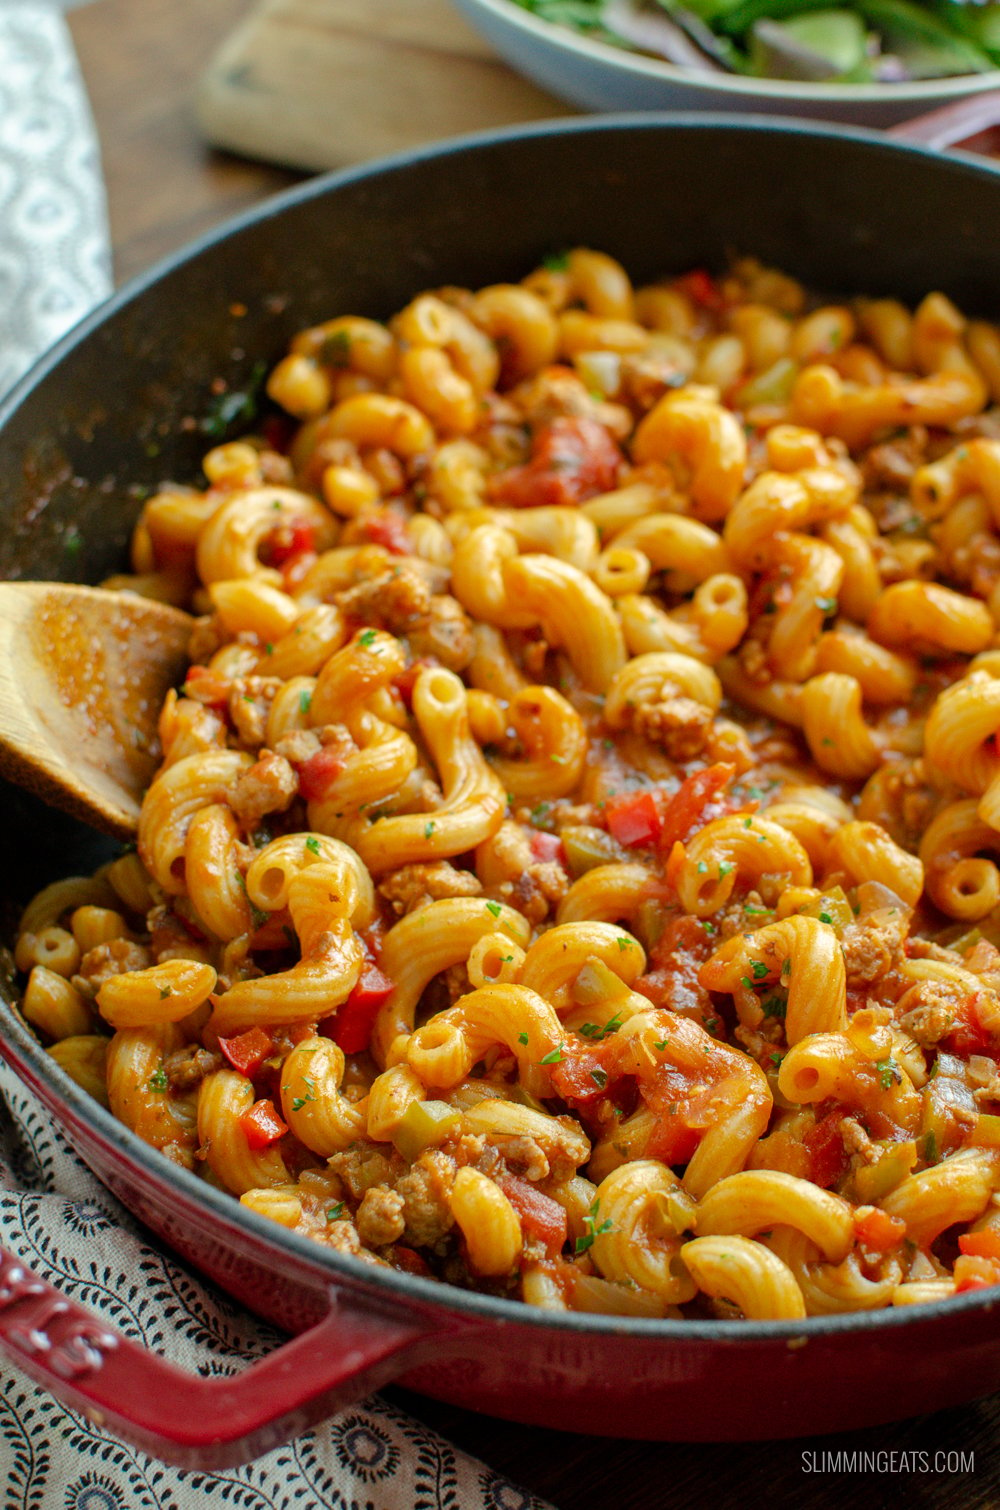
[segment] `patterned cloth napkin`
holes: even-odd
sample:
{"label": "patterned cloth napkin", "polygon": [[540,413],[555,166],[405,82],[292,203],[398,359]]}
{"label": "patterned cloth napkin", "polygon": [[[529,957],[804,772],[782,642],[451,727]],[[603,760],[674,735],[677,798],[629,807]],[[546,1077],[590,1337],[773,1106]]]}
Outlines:
{"label": "patterned cloth napkin", "polygon": [[[216,1474],[171,1469],[118,1440],[39,1389],[0,1355],[0,1505],[9,1510],[325,1510],[548,1510],[544,1504],[379,1398],[368,1400],[249,1465]],[[111,289],[109,241],[97,142],[69,36],[59,13],[44,5],[0,0],[0,395],[34,359]],[[123,1333],[201,1373],[226,1374],[269,1351],[281,1340],[273,1330],[229,1301],[156,1246],[78,1159],[45,1110],[0,1061],[0,1245]]]}
{"label": "patterned cloth napkin", "polygon": [[[3,1510],[303,1510],[548,1510],[543,1502],[455,1448],[376,1396],[250,1464],[213,1474],[168,1468],[105,1432],[43,1392],[12,1366],[0,1361],[0,1481]],[[130,1337],[167,1354],[177,1365],[206,1374],[226,1374],[271,1350],[281,1337],[150,1243],[142,1229],[79,1160],[47,1112],[0,1061],[0,1243],[34,1271]]]}
{"label": "patterned cloth napkin", "polygon": [[70,39],[61,16],[47,5],[0,0],[0,394],[4,393],[38,355],[112,289],[105,200],[97,142]]}

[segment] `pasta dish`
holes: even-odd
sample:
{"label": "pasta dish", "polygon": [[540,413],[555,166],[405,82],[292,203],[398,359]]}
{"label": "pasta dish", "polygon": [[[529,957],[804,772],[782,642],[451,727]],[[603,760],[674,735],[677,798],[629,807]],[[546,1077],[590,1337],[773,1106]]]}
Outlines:
{"label": "pasta dish", "polygon": [[[161,765],[144,799],[135,846],[91,876],[55,881],[27,905],[16,945],[25,1017],[58,1064],[144,1141],[263,1216],[350,1256],[542,1307],[628,1316],[780,1319],[922,1303],[1000,1283],[1000,334],[933,291],[913,310],[883,296],[830,303],[750,258],[637,286],[610,255],[576,247],[510,284],[425,291],[387,322],[347,313],[300,332],[267,378],[268,411],[251,434],[207,450],[202,487],[169,481],[143,503],[129,573],[110,582],[192,610],[191,667],[160,713]],[[222,419],[239,412],[239,395],[220,393]]]}

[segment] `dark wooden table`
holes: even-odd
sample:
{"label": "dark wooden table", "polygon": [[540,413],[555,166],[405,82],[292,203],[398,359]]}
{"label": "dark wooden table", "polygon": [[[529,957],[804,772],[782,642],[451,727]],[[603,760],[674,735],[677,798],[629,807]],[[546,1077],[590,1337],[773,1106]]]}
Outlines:
{"label": "dark wooden table", "polygon": [[[597,1440],[503,1423],[394,1389],[388,1392],[401,1406],[463,1448],[565,1510],[690,1510],[764,1505],[834,1510],[907,1505],[942,1510],[972,1510],[1000,1505],[1000,1397],[899,1424],[807,1441],[709,1445],[661,1444]],[[299,174],[206,149],[196,131],[192,107],[194,85],[211,52],[247,11],[247,0],[93,0],[69,18],[101,138],[118,281],[122,281],[211,226],[300,178]],[[819,1454],[841,1451],[877,1465],[874,1471],[818,1472]],[[901,1454],[927,1453],[930,1471],[897,1471]],[[952,1463],[970,1465],[963,1471],[935,1470],[934,1454],[953,1454]],[[738,1401],[719,1401],[722,1413],[738,1410]],[[357,0],[361,8],[378,0]]]}

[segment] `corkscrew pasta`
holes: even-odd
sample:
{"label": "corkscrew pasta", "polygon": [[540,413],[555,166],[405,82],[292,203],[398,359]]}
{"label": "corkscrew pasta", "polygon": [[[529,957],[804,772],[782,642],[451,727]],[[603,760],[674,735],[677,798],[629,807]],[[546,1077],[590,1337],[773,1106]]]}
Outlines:
{"label": "corkscrew pasta", "polygon": [[121,588],[189,606],[191,667],[160,716],[161,765],[144,799],[136,846],[92,876],[58,880],[29,902],[16,944],[23,1014],[59,1067],[145,1141],[265,1217],[357,1259],[554,1309],[641,1317],[786,1319],[927,1302],[1000,1283],[1000,428],[996,330],[931,292],[914,311],[884,297],[824,303],[785,276],[745,258],[717,278],[699,269],[640,287],[603,251],[578,247],[511,283],[420,292],[390,320],[344,311],[297,335],[267,381],[268,412],[254,432],[208,452],[202,482],[171,478],[144,504]]}

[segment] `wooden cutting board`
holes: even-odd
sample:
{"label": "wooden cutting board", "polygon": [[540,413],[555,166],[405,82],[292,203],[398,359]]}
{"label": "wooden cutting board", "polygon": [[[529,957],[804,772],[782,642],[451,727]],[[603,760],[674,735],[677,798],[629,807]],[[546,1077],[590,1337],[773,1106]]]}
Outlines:
{"label": "wooden cutting board", "polygon": [[213,58],[200,82],[196,109],[200,128],[210,143],[256,158],[310,171],[342,166],[464,132],[574,113],[570,107],[525,81],[508,68],[444,0],[259,0]]}

